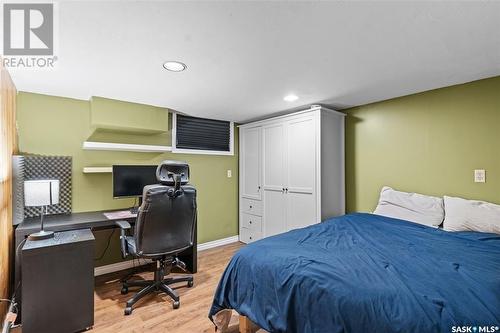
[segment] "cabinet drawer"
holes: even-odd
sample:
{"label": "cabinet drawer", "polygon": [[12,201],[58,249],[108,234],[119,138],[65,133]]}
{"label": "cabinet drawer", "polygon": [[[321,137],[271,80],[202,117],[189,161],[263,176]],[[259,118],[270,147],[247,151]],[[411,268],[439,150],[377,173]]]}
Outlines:
{"label": "cabinet drawer", "polygon": [[239,237],[241,242],[246,243],[248,244],[260,239],[261,237],[261,232],[246,228],[242,227],[241,229],[240,227],[240,233]]}
{"label": "cabinet drawer", "polygon": [[255,215],[262,216],[262,205],[261,201],[244,198],[242,198],[241,201],[241,206],[240,208],[243,213],[251,214]]}
{"label": "cabinet drawer", "polygon": [[261,232],[262,230],[262,224],[261,217],[259,216],[252,215],[243,213],[242,215],[241,222],[241,227],[247,228],[252,230],[255,231]]}

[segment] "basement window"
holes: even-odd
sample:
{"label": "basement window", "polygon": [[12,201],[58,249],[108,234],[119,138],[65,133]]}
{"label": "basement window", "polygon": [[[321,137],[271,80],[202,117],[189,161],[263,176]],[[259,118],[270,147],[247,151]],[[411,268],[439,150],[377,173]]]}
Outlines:
{"label": "basement window", "polygon": [[172,118],[173,120],[172,127],[172,153],[202,154],[223,155],[233,155],[234,143],[234,122],[192,117],[174,113]]}

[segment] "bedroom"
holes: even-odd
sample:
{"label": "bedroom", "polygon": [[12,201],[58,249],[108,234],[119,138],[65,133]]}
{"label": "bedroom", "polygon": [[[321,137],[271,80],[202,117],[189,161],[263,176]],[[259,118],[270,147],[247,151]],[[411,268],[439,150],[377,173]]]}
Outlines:
{"label": "bedroom", "polygon": [[3,332],[178,332],[284,332],[497,332],[500,320],[500,2],[284,2],[70,1],[30,3],[3,1],[1,100],[0,318]]}

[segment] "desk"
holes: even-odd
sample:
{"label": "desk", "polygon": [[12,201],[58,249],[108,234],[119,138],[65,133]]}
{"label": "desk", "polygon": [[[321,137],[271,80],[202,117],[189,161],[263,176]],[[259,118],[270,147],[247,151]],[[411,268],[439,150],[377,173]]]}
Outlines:
{"label": "desk", "polygon": [[[106,211],[99,211],[67,214],[51,215],[44,217],[44,229],[57,232],[85,229],[97,230],[113,228],[117,228],[114,221],[121,220],[126,220],[133,225],[135,222],[135,218],[121,219],[109,219],[103,214],[110,211]],[[15,231],[15,249],[18,249],[19,245],[29,234],[36,232],[40,230],[40,217],[26,219],[18,225]],[[197,273],[197,226],[195,226],[194,245],[181,253],[178,258],[186,264],[187,270],[192,273]],[[17,286],[21,276],[21,269],[18,256],[15,256],[15,286]],[[21,320],[22,313],[18,312],[17,323]],[[21,291],[19,290],[17,296],[20,301]]]}
{"label": "desk", "polygon": [[[116,228],[115,223],[116,220],[126,220],[133,224],[135,223],[135,218],[110,220],[102,214],[110,211],[96,211],[92,212],[87,212],[44,216],[44,229],[54,231],[65,231],[83,229],[99,230],[102,229]],[[17,249],[19,244],[30,234],[39,231],[40,227],[40,217],[35,218],[28,218],[18,225],[15,231],[15,248]],[[196,273],[197,269],[197,236],[196,234],[197,226],[195,226],[195,230],[194,245],[180,254],[179,259],[186,263],[187,270],[192,273]],[[16,257],[15,276],[16,286],[19,279],[19,266]]]}

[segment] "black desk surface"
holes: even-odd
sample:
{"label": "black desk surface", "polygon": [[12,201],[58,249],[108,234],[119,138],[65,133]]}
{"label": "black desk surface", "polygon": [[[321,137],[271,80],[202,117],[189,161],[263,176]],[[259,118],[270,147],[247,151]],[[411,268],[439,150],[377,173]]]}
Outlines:
{"label": "black desk surface", "polygon": [[[52,231],[56,232],[83,229],[89,229],[94,230],[110,228],[114,228],[116,220],[126,220],[134,224],[135,218],[108,219],[104,214],[113,211],[107,210],[105,211],[100,211],[86,212],[67,214],[49,215],[44,217],[44,229],[48,231]],[[15,245],[17,250],[19,244],[30,234],[40,230],[40,217],[26,219],[17,226],[15,230]],[[179,258],[186,262],[187,267],[190,272],[196,273],[197,269],[197,228],[195,227],[194,245],[180,254]],[[124,211],[122,209],[114,211]]]}
{"label": "black desk surface", "polygon": [[95,239],[90,229],[77,229],[79,230],[74,230],[54,233],[54,237],[46,239],[33,241],[28,239],[21,250],[24,252],[33,250],[37,250],[42,248],[53,247],[68,244],[72,244],[82,242],[94,241]]}
{"label": "black desk surface", "polygon": [[[79,213],[65,214],[49,215],[44,217],[44,229],[52,231],[61,231],[78,229],[108,227],[113,226],[116,220],[124,220],[122,219],[109,219],[103,214],[111,211],[105,211],[83,212]],[[40,228],[40,217],[35,217],[33,218],[28,218],[18,225],[15,231],[17,235],[23,235],[38,231]],[[135,218],[124,219],[126,220],[134,220]]]}

